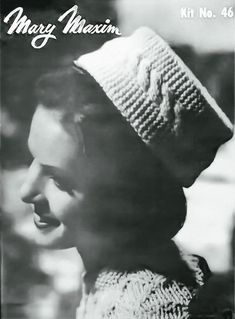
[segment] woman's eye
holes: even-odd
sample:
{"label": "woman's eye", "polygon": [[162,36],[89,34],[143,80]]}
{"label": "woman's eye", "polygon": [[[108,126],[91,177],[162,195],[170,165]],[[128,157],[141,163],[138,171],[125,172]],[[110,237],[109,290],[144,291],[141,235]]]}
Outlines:
{"label": "woman's eye", "polygon": [[50,177],[52,180],[55,186],[60,190],[66,192],[71,195],[73,195],[73,188],[67,183],[58,179],[59,178],[51,177]]}

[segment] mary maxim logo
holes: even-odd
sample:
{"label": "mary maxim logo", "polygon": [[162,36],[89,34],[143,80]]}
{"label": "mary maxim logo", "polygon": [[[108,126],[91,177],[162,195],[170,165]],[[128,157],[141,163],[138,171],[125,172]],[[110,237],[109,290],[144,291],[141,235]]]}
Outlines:
{"label": "mary maxim logo", "polygon": [[[42,49],[48,42],[50,38],[56,40],[56,36],[53,34],[56,28],[56,24],[35,24],[25,15],[22,7],[18,7],[10,12],[3,20],[7,25],[9,23],[10,25],[6,33],[10,35],[14,34],[24,34],[33,35],[31,43],[32,47],[36,49]],[[110,33],[118,35],[121,35],[120,31],[118,27],[111,24],[108,18],[102,23],[93,24],[87,23],[87,20],[80,15],[78,10],[78,6],[75,5],[58,17],[59,22],[67,21],[62,31],[65,34],[99,34]]]}

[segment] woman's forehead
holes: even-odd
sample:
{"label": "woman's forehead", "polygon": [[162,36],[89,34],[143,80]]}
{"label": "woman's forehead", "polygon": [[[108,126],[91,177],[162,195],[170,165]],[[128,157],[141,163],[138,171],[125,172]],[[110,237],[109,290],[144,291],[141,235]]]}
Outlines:
{"label": "woman's forehead", "polygon": [[52,110],[42,106],[43,105],[39,105],[36,110],[33,117],[28,141],[29,148],[34,158],[36,158],[42,164],[56,166],[64,166],[71,165],[73,162],[78,160],[78,155],[80,154],[83,147],[81,138],[79,136],[78,131],[71,122],[70,126],[69,128],[64,126],[61,120],[63,115],[60,110]]}

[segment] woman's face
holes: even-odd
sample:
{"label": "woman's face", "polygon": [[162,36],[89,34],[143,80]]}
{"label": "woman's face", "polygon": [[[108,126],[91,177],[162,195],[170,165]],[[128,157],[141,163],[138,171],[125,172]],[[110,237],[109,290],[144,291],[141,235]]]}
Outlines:
{"label": "woman's face", "polygon": [[79,221],[76,220],[84,200],[85,169],[84,151],[81,130],[76,126],[69,122],[62,124],[61,119],[62,113],[58,110],[52,110],[39,105],[37,108],[32,120],[28,143],[29,149],[33,157],[32,163],[28,170],[27,175],[21,190],[21,194],[23,201],[31,204],[35,226],[35,234],[34,238],[36,243],[45,247],[58,248],[73,247],[76,243],[76,229],[72,226]]}
{"label": "woman's face", "polygon": [[[77,247],[86,265],[93,264],[100,260],[110,262],[110,256],[120,256],[120,252],[140,246],[144,246],[143,235],[156,236],[161,234],[160,228],[156,232],[156,221],[150,209],[150,220],[142,212],[151,206],[152,197],[146,196],[146,177],[153,176],[154,170],[150,169],[141,178],[141,171],[136,170],[143,165],[147,168],[151,167],[146,159],[142,155],[146,153],[141,151],[136,146],[135,140],[130,135],[125,122],[119,121],[115,122],[110,121],[106,124],[102,121],[79,124],[79,117],[72,113],[68,116],[59,109],[49,109],[39,104],[33,117],[28,142],[29,149],[33,157],[32,163],[28,170],[21,192],[22,199],[27,203],[31,204],[35,226],[34,241],[45,248],[60,248]],[[184,216],[184,199],[179,211]],[[160,194],[159,205],[165,207]],[[165,235],[167,230],[161,226]],[[85,143],[83,139],[82,129],[84,133]],[[176,229],[180,228],[176,221]],[[142,192],[142,182],[145,186]],[[154,199],[158,195],[154,193]],[[169,227],[169,219],[166,223]],[[139,162],[135,165],[137,158]],[[136,169],[132,171],[132,166]]]}

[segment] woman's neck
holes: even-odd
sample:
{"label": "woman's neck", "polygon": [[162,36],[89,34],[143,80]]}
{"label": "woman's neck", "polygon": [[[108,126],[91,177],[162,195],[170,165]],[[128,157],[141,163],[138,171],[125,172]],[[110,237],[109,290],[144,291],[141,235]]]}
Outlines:
{"label": "woman's neck", "polygon": [[148,269],[156,273],[161,274],[170,279],[177,280],[191,286],[195,284],[194,276],[192,271],[181,257],[179,250],[173,241],[170,240],[164,243],[154,244],[148,249],[141,251],[138,247],[135,249],[128,249],[128,247],[123,251],[114,250],[113,252],[101,252],[97,259],[93,258],[84,258],[84,263],[86,271],[86,282],[88,286],[92,286],[98,275],[101,270],[124,272],[130,272],[143,269]]}

